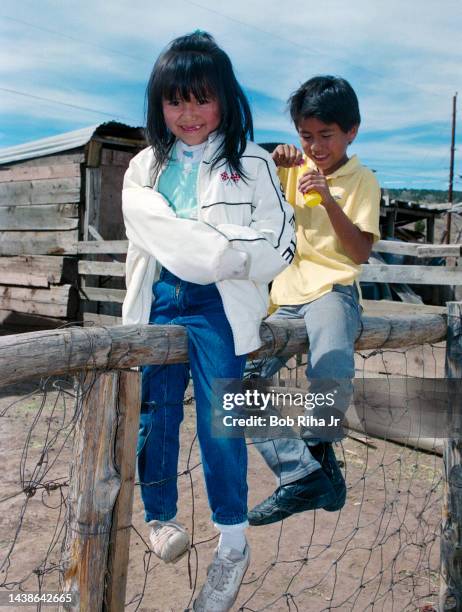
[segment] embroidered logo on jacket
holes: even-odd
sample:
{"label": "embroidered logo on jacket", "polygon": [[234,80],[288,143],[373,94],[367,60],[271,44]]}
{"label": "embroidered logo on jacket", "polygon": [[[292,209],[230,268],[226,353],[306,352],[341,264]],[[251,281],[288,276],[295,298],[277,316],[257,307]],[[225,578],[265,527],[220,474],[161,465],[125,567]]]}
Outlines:
{"label": "embroidered logo on jacket", "polygon": [[236,185],[241,178],[240,175],[235,172],[230,173],[229,175],[227,171],[223,171],[220,175],[222,182],[232,182]]}

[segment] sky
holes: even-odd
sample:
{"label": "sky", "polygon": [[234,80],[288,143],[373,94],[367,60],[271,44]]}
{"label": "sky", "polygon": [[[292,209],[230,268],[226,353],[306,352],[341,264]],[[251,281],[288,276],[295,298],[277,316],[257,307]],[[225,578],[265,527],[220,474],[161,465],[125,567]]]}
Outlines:
{"label": "sky", "polygon": [[352,84],[359,98],[362,120],[359,134],[349,152],[358,154],[363,163],[375,170],[382,187],[448,189],[452,102],[455,91],[461,92],[458,99],[455,176],[454,188],[462,191],[462,163],[457,146],[461,141],[462,73],[462,2],[458,0],[354,0],[292,1],[284,3],[273,0],[150,0],[78,0],[2,0],[0,7],[0,147],[7,147],[114,119],[135,126],[144,125],[145,87],[156,57],[173,38],[200,28],[211,33],[232,59],[237,77],[251,101],[257,142],[298,142],[286,109],[286,98],[305,80],[319,74],[332,74],[344,77]]}

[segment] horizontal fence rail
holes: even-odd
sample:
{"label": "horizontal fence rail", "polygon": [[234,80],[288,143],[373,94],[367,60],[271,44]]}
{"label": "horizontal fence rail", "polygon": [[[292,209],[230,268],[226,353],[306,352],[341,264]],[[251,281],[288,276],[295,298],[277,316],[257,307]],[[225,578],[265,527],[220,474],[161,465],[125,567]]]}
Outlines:
{"label": "horizontal fence rail", "polygon": [[[406,255],[420,257],[458,257],[462,255],[462,244],[440,245],[383,240],[379,240],[373,246],[372,251],[400,255]],[[115,240],[109,241],[96,240],[92,241],[82,241],[72,244],[69,252],[86,254],[111,253],[117,253],[122,254],[127,252],[128,244],[128,240]]]}
{"label": "horizontal fence rail", "polygon": [[[103,369],[111,370],[127,368],[148,364],[178,363],[187,361],[187,340],[184,326],[141,325],[137,326],[91,327],[83,328],[78,327],[0,337],[0,386],[36,377],[59,375],[80,370]],[[445,339],[447,331],[447,317],[439,314],[407,315],[388,317],[363,317],[363,327],[356,344],[356,349],[397,348],[441,341]],[[263,323],[261,329],[262,346],[256,355],[265,356],[277,353],[288,355],[307,350],[306,328],[303,321],[284,321],[284,323]]]}

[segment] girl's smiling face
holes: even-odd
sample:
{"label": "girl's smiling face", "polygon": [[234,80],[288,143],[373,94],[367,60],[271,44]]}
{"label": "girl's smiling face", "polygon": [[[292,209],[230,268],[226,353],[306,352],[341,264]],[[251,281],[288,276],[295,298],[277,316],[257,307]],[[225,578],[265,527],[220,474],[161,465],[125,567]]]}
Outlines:
{"label": "girl's smiling face", "polygon": [[171,100],[165,99],[162,100],[162,105],[165,122],[168,129],[178,138],[186,144],[191,146],[200,144],[206,141],[210,133],[217,129],[221,121],[221,114],[218,101],[214,98],[198,101],[192,93],[191,93],[188,101],[179,97]]}

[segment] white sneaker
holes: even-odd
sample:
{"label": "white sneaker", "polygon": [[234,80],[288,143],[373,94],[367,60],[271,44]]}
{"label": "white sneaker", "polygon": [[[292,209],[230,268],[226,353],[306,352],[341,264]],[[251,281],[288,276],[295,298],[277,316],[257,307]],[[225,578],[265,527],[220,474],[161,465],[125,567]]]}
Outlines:
{"label": "white sneaker", "polygon": [[239,590],[241,584],[250,562],[250,552],[247,544],[243,553],[229,548],[223,550],[219,558],[216,550],[213,560],[207,571],[207,579],[193,605],[194,612],[228,612],[233,605],[237,597]]}
{"label": "white sneaker", "polygon": [[181,524],[174,520],[164,522],[153,520],[148,523],[151,527],[150,540],[152,551],[162,560],[166,563],[175,563],[187,553],[190,548],[189,536],[186,530]]}

